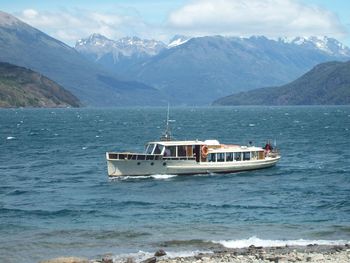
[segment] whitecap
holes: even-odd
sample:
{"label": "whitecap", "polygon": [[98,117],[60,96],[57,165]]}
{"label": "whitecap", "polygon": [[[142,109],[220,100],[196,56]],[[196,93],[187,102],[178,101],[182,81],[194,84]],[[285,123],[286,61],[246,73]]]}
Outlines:
{"label": "whitecap", "polygon": [[249,124],[250,127],[254,127],[256,125],[254,124]]}
{"label": "whitecap", "polygon": [[307,240],[303,239],[293,240],[270,240],[266,239],[266,240],[258,238],[254,236],[247,239],[235,240],[229,240],[211,241],[214,243],[220,244],[228,248],[243,248],[248,247],[252,245],[257,246],[267,247],[286,246],[286,245],[291,246],[306,246],[310,244],[327,245],[341,245],[348,244],[350,243],[349,241],[341,240]]}
{"label": "whitecap", "polygon": [[164,174],[154,174],[156,175],[151,175],[152,178],[157,179],[169,179],[177,176],[178,175]]}
{"label": "whitecap", "polygon": [[201,253],[204,254],[213,254],[213,252],[211,251],[204,251],[196,250],[194,251],[177,251],[171,252],[173,251],[167,251],[167,258],[187,257],[192,257],[197,255]]}
{"label": "whitecap", "polygon": [[82,147],[83,150],[87,149],[87,147]]}
{"label": "whitecap", "polygon": [[16,137],[9,136],[5,139],[10,140],[16,139],[14,138]]}
{"label": "whitecap", "polygon": [[148,179],[152,177],[150,176],[118,176],[114,177],[110,177],[110,180],[125,180],[140,179]]}

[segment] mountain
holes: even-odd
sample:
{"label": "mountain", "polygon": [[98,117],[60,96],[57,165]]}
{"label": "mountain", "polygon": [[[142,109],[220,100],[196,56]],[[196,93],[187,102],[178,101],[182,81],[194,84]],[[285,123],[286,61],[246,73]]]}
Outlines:
{"label": "mountain", "polygon": [[313,69],[291,83],[278,87],[263,88],[235,94],[217,100],[212,104],[217,105],[339,105],[350,104],[350,61],[346,62],[329,62],[320,64],[314,67]]}
{"label": "mountain", "polygon": [[314,66],[322,62],[334,60],[345,60],[350,58],[350,50],[346,48],[330,53],[312,45],[303,45],[272,40],[262,37],[256,37],[244,38],[215,36],[208,37],[193,38],[181,45],[166,50],[151,58],[142,64],[137,65],[130,70],[127,77],[143,82],[167,93],[173,99],[173,103],[180,103],[201,105],[210,103],[215,99],[236,92],[267,86],[273,86],[287,83],[309,70]]}
{"label": "mountain", "polygon": [[131,66],[135,64],[140,63],[151,57],[156,55],[161,51],[167,47],[162,41],[141,39],[136,37],[127,37],[119,39],[115,41],[108,38],[102,35],[95,33],[88,37],[77,41],[75,47],[75,49],[89,59],[103,66],[120,74],[125,71]]}
{"label": "mountain", "polygon": [[[117,75],[125,79],[139,81],[154,87],[168,95],[172,104],[189,105],[202,105],[209,104],[216,99],[236,92],[245,91],[265,86],[274,86],[287,83],[303,74],[319,63],[334,60],[344,61],[350,58],[350,50],[335,39],[324,37],[302,37],[291,39],[284,39],[272,40],[262,36],[255,36],[248,38],[215,36],[190,38],[176,35],[170,42],[167,48],[161,49],[157,54],[138,60],[131,59],[125,64],[121,59],[114,68]],[[104,66],[104,61],[100,58],[99,62]],[[113,66],[108,68],[113,70]]]}
{"label": "mountain", "polygon": [[34,28],[14,17],[4,12],[0,12],[0,61],[6,62],[25,67],[41,73],[64,87],[70,91],[81,100],[84,105],[93,106],[149,105],[154,105],[154,101],[160,102],[163,98],[159,91],[147,85],[134,81],[123,81],[117,78],[115,74],[88,60],[74,49]]}
{"label": "mountain", "polygon": [[79,107],[80,103],[78,99],[68,91],[51,80],[40,74],[29,69],[17,66],[7,63],[0,63],[0,107]]}

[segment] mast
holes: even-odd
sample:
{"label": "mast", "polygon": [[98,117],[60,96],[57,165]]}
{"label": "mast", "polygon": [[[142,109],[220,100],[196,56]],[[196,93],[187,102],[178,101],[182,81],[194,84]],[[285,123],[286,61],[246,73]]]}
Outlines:
{"label": "mast", "polygon": [[169,141],[173,140],[171,138],[171,133],[170,124],[168,123],[173,122],[174,122],[174,120],[170,120],[169,117],[169,110],[170,112],[169,107],[170,109],[169,104],[168,102],[167,116],[166,123],[166,127],[165,131],[162,135],[161,137],[161,141]]}

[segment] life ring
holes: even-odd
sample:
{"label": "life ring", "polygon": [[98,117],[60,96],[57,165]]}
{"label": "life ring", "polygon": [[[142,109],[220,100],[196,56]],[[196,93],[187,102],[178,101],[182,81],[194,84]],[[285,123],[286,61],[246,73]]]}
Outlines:
{"label": "life ring", "polygon": [[206,158],[208,154],[208,147],[204,145],[203,145],[201,149],[201,152],[202,158]]}

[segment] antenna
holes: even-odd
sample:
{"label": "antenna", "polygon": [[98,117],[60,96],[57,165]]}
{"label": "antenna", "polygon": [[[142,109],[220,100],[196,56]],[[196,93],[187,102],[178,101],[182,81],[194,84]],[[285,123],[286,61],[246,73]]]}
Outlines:
{"label": "antenna", "polygon": [[166,123],[166,127],[165,131],[161,137],[161,140],[164,141],[171,141],[171,131],[169,123],[171,122],[175,122],[175,120],[170,120],[169,117],[170,107],[168,102],[167,116]]}

